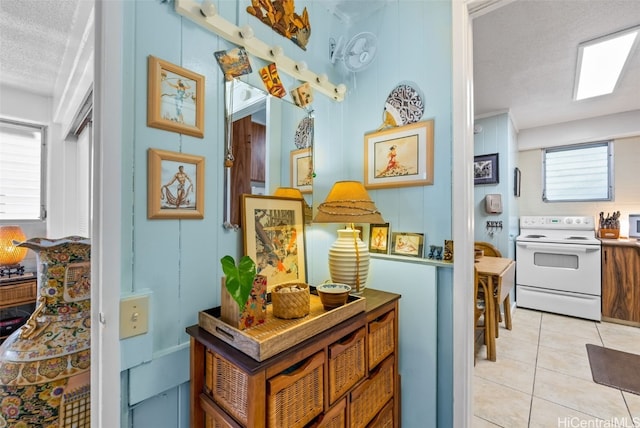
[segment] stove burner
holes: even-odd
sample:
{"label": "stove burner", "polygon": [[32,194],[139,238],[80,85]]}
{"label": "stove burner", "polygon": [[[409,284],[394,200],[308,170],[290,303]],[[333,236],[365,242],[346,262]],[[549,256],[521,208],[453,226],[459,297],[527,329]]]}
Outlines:
{"label": "stove burner", "polygon": [[540,238],[544,238],[547,236],[545,235],[540,235],[535,234],[531,235],[526,235],[525,238],[536,238],[536,239]]}
{"label": "stove burner", "polygon": [[570,236],[565,239],[570,240],[585,240],[589,239],[589,238],[581,236]]}

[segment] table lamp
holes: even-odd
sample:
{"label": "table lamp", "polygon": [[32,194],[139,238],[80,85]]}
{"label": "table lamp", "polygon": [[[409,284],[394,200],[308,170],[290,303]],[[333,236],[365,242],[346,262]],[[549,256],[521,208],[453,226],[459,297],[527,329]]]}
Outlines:
{"label": "table lamp", "polygon": [[304,198],[300,190],[296,188],[292,187],[278,187],[274,192],[273,196],[284,197],[289,198],[302,199],[304,203],[304,218],[305,224],[310,224],[312,219],[312,208],[308,204]]}
{"label": "table lamp", "polygon": [[349,284],[357,295],[365,289],[369,267],[369,250],[359,236],[360,232],[353,227],[354,223],[384,223],[383,219],[361,182],[353,181],[339,181],[334,184],[325,201],[318,206],[318,213],[314,219],[315,223],[347,223],[347,228],[338,230],[338,238],[331,247],[329,253],[329,268],[332,282]]}
{"label": "table lamp", "polygon": [[6,226],[0,226],[0,278],[6,274],[10,277],[12,273],[18,274],[20,275],[24,273],[24,266],[20,265],[20,263],[25,257],[28,249],[25,247],[17,247],[13,241],[17,241],[21,242],[26,240],[26,237],[22,230],[19,226],[11,225]]}

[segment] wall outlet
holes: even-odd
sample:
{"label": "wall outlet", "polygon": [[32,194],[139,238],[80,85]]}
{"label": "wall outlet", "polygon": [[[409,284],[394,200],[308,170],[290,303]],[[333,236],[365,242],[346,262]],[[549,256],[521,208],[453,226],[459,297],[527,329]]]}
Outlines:
{"label": "wall outlet", "polygon": [[142,296],[129,297],[121,300],[120,307],[120,339],[123,339],[143,334],[148,332],[149,312],[149,295],[144,295]]}

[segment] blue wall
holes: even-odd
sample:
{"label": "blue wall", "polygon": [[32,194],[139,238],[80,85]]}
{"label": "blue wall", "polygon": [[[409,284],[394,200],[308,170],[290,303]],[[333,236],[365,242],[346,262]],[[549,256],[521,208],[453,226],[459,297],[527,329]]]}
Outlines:
{"label": "blue wall", "polygon": [[[219,305],[220,258],[226,254],[238,255],[241,251],[242,233],[222,229],[223,170],[222,165],[224,137],[222,76],[212,54],[231,45],[174,12],[174,4],[139,0],[125,3],[124,91],[123,120],[123,230],[124,240],[121,295],[147,293],[151,300],[150,333],[121,341],[123,426],[188,426],[188,338],[184,328],[197,322],[197,311]],[[287,55],[307,62],[311,70],[328,73],[332,82],[344,81],[349,88],[345,101],[338,104],[317,93],[313,103],[316,127],[314,151],[317,177],[314,184],[313,203],[316,208],[335,181],[347,179],[363,180],[364,134],[381,126],[384,103],[390,91],[401,81],[412,81],[424,93],[426,108],[423,118],[435,120],[435,180],[432,186],[386,189],[369,192],[393,230],[426,233],[426,245],[440,244],[451,237],[451,109],[451,6],[449,1],[414,1],[392,2],[364,20],[346,26],[328,11],[324,2],[295,2],[298,10],[307,5],[313,32],[305,53],[244,12],[247,2],[216,1],[220,15],[232,22],[251,24],[257,36],[269,43],[283,46]],[[146,127],[148,54],[205,75],[205,138],[201,139]],[[205,156],[205,215],[203,220],[147,220],[147,150],[151,148]],[[433,374],[402,391],[403,397],[424,397],[429,413],[437,412],[438,426],[451,426],[451,299],[452,278],[450,268],[437,274],[437,290],[448,290],[442,301],[438,295],[436,310],[410,322],[401,317],[401,338],[422,322],[434,328],[421,346],[431,348],[427,354]],[[328,38],[349,37],[360,31],[373,31],[378,37],[378,54],[372,67],[358,74],[347,73],[340,64],[330,65]],[[326,256],[338,227],[312,225],[306,232],[308,281],[313,284],[328,278]],[[401,275],[405,263],[384,260],[389,274]],[[393,290],[396,285],[377,276],[374,288]],[[408,305],[413,296],[411,286],[402,291]],[[411,423],[408,415],[405,426],[422,426]],[[296,82],[284,82],[288,88]]]}
{"label": "blue wall", "polygon": [[[475,120],[474,155],[499,154],[499,184],[490,184],[476,185],[474,189],[475,215],[475,240],[489,242],[498,248],[504,257],[515,258],[515,237],[519,234],[518,221],[519,217],[517,199],[514,195],[514,169],[517,165],[518,152],[516,131],[508,113],[503,113],[493,116]],[[487,194],[501,194],[504,211],[500,214],[488,214],[485,210],[484,199]],[[487,229],[486,225],[487,221],[502,221],[503,229]]]}

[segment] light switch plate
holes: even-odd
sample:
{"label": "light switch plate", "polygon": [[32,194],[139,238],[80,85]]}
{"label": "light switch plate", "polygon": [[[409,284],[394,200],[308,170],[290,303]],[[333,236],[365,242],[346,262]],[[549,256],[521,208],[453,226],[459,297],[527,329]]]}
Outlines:
{"label": "light switch plate", "polygon": [[123,339],[143,334],[148,332],[149,312],[149,295],[144,295],[142,296],[129,297],[121,300],[120,307],[120,339]]}

